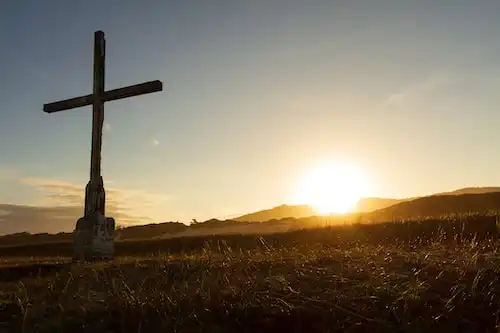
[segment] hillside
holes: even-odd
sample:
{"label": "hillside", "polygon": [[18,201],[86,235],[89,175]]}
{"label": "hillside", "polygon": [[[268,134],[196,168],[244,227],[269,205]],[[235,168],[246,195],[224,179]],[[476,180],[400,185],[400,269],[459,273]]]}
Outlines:
{"label": "hillside", "polygon": [[251,222],[261,222],[268,221],[273,219],[294,218],[301,218],[306,217],[313,216],[317,214],[311,206],[303,205],[281,205],[276,207],[269,209],[259,211],[241,216],[234,219],[234,221]]}
{"label": "hillside", "polygon": [[[116,239],[121,241],[203,235],[224,234],[236,234],[271,233],[318,225],[343,223],[347,221],[374,222],[381,222],[396,219],[401,219],[469,213],[469,212],[482,213],[490,211],[500,211],[500,187],[488,187],[486,188],[465,188],[449,192],[439,193],[424,197],[410,199],[364,198],[358,202],[357,209],[360,213],[323,217],[316,215],[312,207],[304,205],[294,206],[284,205],[244,215],[232,220],[220,220],[212,219],[204,222],[188,225],[178,222],[170,222],[142,225],[120,228],[116,232]],[[65,242],[71,240],[71,233],[35,233],[21,232],[0,236],[0,246],[8,246],[22,244],[37,244],[42,243]],[[30,215],[25,215],[33,218],[29,220],[32,224],[37,220]],[[49,223],[43,219],[43,223]]]}
{"label": "hillside", "polygon": [[396,219],[402,219],[424,217],[436,217],[444,215],[474,213],[487,213],[491,211],[500,211],[500,192],[490,192],[492,193],[472,194],[461,194],[439,195],[424,197],[408,201],[402,202],[392,206],[378,210],[367,215],[369,219],[380,221],[386,221]]}
{"label": "hillside", "polygon": [[146,225],[132,226],[118,229],[116,232],[116,239],[121,240],[146,239],[149,239],[157,237],[164,234],[173,234],[181,232],[185,230],[188,226],[182,223],[178,222],[163,222],[165,223],[148,224]]}
{"label": "hillside", "polygon": [[496,192],[500,192],[500,187],[466,187],[468,188],[464,188],[448,192],[443,192],[435,194],[433,195],[452,195],[473,194],[480,194]]}
{"label": "hillside", "polygon": [[[317,214],[311,206],[305,205],[280,205],[280,206],[251,213],[233,219],[234,221],[257,222],[267,221],[272,219],[293,218],[299,219],[302,218],[317,215]],[[366,213],[373,212],[390,207],[394,205],[419,199],[424,197],[396,198],[367,197],[359,200],[354,209],[354,213]],[[448,192],[443,192],[431,194],[425,197],[430,197],[446,195],[479,194],[491,193],[496,192],[500,192],[500,187],[467,187]]]}
{"label": "hillside", "polygon": [[359,200],[355,207],[354,212],[370,212],[388,207],[405,201],[412,200],[412,198],[397,199],[389,198],[378,198],[372,197],[374,198],[363,198]]}

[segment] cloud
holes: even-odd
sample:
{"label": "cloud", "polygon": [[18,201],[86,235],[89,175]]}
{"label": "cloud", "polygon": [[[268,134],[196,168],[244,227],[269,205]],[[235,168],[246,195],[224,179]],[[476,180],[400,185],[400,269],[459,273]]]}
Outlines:
{"label": "cloud", "polygon": [[46,232],[51,233],[64,232],[68,232],[72,231],[78,218],[82,215],[83,211],[80,207],[40,207],[21,205],[0,204],[0,210],[2,214],[0,218],[0,235],[20,232],[41,233]]}
{"label": "cloud", "polygon": [[436,74],[431,76],[430,76],[420,82],[418,82],[388,96],[386,102],[391,105],[400,105],[412,102],[429,95],[436,93],[441,89],[456,83],[459,78],[449,74]]}
{"label": "cloud", "polygon": [[153,139],[152,142],[153,147],[154,146],[158,146],[160,142],[156,139]]}
{"label": "cloud", "polygon": [[389,96],[387,100],[388,103],[391,104],[399,104],[403,102],[404,102],[405,98],[409,97],[408,96],[408,94],[404,92],[400,92],[402,93],[395,93]]}
{"label": "cloud", "polygon": [[[43,205],[83,205],[84,201],[84,191],[86,184],[77,184],[53,179],[35,178],[22,178],[21,181],[26,184],[30,185],[46,193],[45,201],[41,204]],[[169,201],[171,197],[161,194],[152,194],[143,190],[114,188],[106,186],[107,182],[105,182],[106,199],[107,207],[113,207],[117,208],[123,206],[121,209],[139,209],[165,203]]]}
{"label": "cloud", "polygon": [[111,125],[109,123],[105,123],[104,126],[104,130],[108,132],[111,131]]}
{"label": "cloud", "polygon": [[[53,179],[31,178],[20,178],[21,182],[33,187],[44,195],[43,199],[32,206],[0,204],[0,234],[19,232],[29,232],[33,233],[46,232],[52,233],[64,231],[68,232],[73,230],[77,219],[83,215],[85,184],[77,184]],[[106,188],[106,215],[114,217],[118,224],[131,225],[158,222],[153,219],[151,212],[165,206],[171,198],[161,194],[154,194],[141,190],[110,188]]]}

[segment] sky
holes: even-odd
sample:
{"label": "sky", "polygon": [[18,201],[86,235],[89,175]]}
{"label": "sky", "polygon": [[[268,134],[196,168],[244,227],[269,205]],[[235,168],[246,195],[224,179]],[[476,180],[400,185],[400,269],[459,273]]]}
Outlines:
{"label": "sky", "polygon": [[3,83],[0,90],[0,205],[0,224],[6,224],[13,205],[43,209],[83,205],[83,191],[89,176],[91,108],[87,107],[48,115],[42,111],[43,104],[90,93],[92,88],[93,31],[104,30],[106,37],[106,89],[112,89],[151,80],[163,80],[164,91],[105,104],[102,172],[113,213],[127,223],[200,220],[232,216],[287,203],[300,178],[316,162],[330,158],[344,159],[364,170],[371,182],[369,196],[403,197],[427,194],[470,186],[495,186],[500,184],[500,135],[496,134],[500,125],[500,26],[498,1],[320,0],[240,0],[158,0],[130,1],[4,0],[0,18],[0,72]]}

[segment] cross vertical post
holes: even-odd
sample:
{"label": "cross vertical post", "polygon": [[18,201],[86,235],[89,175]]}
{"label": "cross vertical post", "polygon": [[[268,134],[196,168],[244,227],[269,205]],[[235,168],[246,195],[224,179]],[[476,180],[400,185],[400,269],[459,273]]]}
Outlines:
{"label": "cross vertical post", "polygon": [[105,216],[105,194],[103,180],[101,174],[102,131],[104,120],[104,104],[103,97],[105,89],[105,40],[103,31],[97,31],[94,35],[94,64],[93,87],[92,120],[92,135],[91,152],[90,175],[90,179],[86,189],[84,215],[94,214],[98,212]]}
{"label": "cross vertical post", "polygon": [[102,131],[104,119],[104,102],[102,101],[105,85],[105,44],[104,33],[99,31],[95,33],[94,68],[94,74],[93,93],[94,97],[93,106],[92,150],[91,155],[91,171],[90,176],[91,180],[97,180],[101,175],[100,164],[101,160],[102,138]]}

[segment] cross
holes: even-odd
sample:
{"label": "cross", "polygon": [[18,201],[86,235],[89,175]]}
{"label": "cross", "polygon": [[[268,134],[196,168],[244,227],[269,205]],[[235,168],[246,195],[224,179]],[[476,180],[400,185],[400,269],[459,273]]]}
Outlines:
{"label": "cross", "polygon": [[87,216],[99,212],[104,216],[105,212],[105,195],[101,171],[101,161],[102,131],[104,119],[104,103],[110,101],[161,91],[162,91],[162,82],[157,80],[112,90],[105,91],[105,43],[104,32],[96,31],[94,35],[93,94],[82,96],[43,105],[44,112],[51,113],[92,105],[92,138],[91,153],[90,180],[86,187],[85,196],[85,206],[84,215]]}

